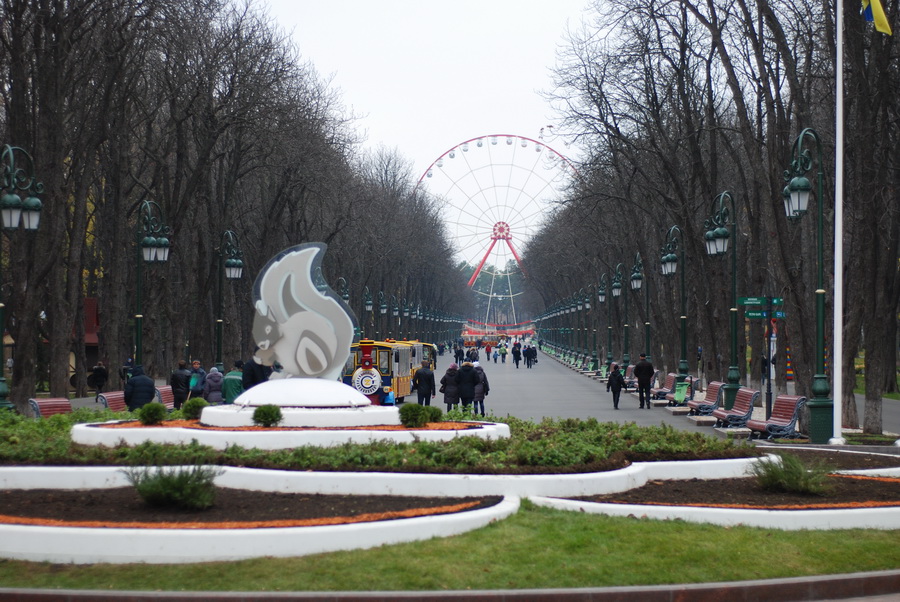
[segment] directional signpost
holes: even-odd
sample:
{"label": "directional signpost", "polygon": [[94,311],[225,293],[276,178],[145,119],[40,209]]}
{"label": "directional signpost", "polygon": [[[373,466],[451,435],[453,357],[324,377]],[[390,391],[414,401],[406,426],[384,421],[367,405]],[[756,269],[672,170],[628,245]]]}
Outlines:
{"label": "directional signpost", "polygon": [[[775,311],[773,307],[783,305],[783,298],[773,297],[743,297],[738,299],[739,305],[746,306],[765,306],[766,310],[745,310],[744,314],[746,319],[764,319],[768,320],[771,317],[777,319],[781,319],[785,318],[785,311]],[[766,417],[767,421],[771,417],[772,407],[771,372],[767,373],[766,410]],[[768,370],[771,371],[772,361],[771,342],[772,332],[771,325],[767,323],[766,333]]]}

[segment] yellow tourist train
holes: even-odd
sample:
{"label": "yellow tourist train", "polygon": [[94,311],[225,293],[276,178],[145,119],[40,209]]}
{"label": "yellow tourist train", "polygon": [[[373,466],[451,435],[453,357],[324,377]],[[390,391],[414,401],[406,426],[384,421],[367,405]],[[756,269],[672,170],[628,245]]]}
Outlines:
{"label": "yellow tourist train", "polygon": [[411,394],[412,378],[424,359],[431,363],[432,369],[436,368],[438,354],[436,345],[419,341],[398,341],[391,339],[380,341],[365,339],[353,344],[343,371],[342,382],[359,390],[375,404],[381,405],[386,397],[386,390],[393,391],[396,403],[402,403],[407,395]]}

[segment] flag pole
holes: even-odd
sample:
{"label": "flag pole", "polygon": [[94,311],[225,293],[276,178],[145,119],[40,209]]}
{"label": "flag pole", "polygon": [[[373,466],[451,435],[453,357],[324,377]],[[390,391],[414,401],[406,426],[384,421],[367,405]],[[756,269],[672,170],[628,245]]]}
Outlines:
{"label": "flag pole", "polygon": [[843,38],[844,27],[843,0],[836,0],[836,81],[835,92],[836,96],[835,115],[835,205],[833,326],[831,363],[833,388],[833,437],[828,442],[832,445],[842,445],[846,443],[842,435],[843,355],[843,225],[844,125]]}

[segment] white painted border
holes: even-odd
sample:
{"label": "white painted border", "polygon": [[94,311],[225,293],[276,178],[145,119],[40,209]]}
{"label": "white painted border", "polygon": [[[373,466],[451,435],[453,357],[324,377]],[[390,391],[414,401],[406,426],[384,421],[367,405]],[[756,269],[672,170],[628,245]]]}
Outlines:
{"label": "white painted border", "polygon": [[99,428],[86,423],[72,426],[71,437],[73,442],[86,445],[114,447],[120,443],[132,446],[148,441],[167,444],[187,444],[194,440],[219,450],[235,445],[247,448],[255,448],[271,450],[291,448],[308,445],[323,447],[332,447],[350,443],[364,444],[382,440],[398,443],[420,441],[445,441],[460,436],[470,436],[486,439],[508,438],[510,434],[509,425],[501,423],[481,423],[483,428],[454,431],[424,430],[394,431],[360,430],[336,430],[284,431],[274,430],[252,431],[220,431],[179,428],[139,428],[119,429]]}
{"label": "white painted border", "polygon": [[279,528],[216,530],[190,529],[104,529],[0,525],[0,557],[21,560],[79,564],[100,563],[141,563],[158,564],[227,561],[263,557],[294,557],[333,551],[363,549],[384,545],[423,540],[468,532],[513,514],[519,509],[519,498],[507,497],[495,506],[460,513],[344,525]]}
{"label": "white painted border", "polygon": [[833,510],[766,510],[664,506],[598,503],[543,497],[534,497],[530,500],[539,506],[562,510],[575,511],[612,516],[646,518],[661,520],[681,520],[689,522],[725,526],[743,526],[787,530],[878,529],[888,530],[900,528],[900,507]]}

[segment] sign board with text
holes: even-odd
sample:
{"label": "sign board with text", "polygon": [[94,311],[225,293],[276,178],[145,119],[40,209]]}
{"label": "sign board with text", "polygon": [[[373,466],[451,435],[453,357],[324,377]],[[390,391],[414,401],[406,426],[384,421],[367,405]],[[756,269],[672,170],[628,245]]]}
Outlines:
{"label": "sign board with text", "polygon": [[[769,298],[765,297],[742,297],[738,299],[738,304],[743,306],[750,305],[769,305]],[[771,298],[771,303],[774,305],[783,305],[783,298]]]}

